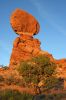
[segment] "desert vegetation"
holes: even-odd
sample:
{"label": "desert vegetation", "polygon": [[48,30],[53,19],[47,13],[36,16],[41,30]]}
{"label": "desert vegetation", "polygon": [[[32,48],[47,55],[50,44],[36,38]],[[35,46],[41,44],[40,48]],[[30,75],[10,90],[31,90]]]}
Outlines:
{"label": "desert vegetation", "polygon": [[17,69],[20,74],[23,78],[23,80],[25,84],[25,86],[32,87],[30,86],[34,87],[36,95],[38,93],[39,94],[45,91],[47,91],[53,88],[58,87],[58,85],[60,81],[60,79],[56,77],[56,70],[55,70],[57,66],[54,62],[51,62],[49,58],[45,56],[41,56],[43,55],[36,57],[32,59],[29,61],[27,61],[21,62]]}
{"label": "desert vegetation", "polygon": [[66,96],[66,91],[63,93],[53,94],[49,94],[43,95],[45,94],[39,95],[33,95],[23,92],[22,93],[16,90],[7,89],[5,90],[0,90],[0,100],[65,100]]}
{"label": "desert vegetation", "polygon": [[4,90],[0,91],[0,100],[32,100],[32,98],[33,96],[29,94],[23,93],[21,93],[16,90],[12,90],[8,89],[9,90]]}

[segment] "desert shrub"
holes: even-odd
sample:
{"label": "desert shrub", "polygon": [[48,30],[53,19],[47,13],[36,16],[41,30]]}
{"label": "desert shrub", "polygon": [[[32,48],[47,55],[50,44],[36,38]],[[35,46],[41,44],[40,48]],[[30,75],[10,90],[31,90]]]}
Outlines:
{"label": "desert shrub", "polygon": [[33,100],[45,100],[46,96],[47,95],[41,94],[39,95],[35,95],[33,98]]}
{"label": "desert shrub", "polygon": [[66,93],[59,93],[57,94],[49,94],[45,95],[43,94],[34,96],[34,99],[32,100],[66,100]]}
{"label": "desert shrub", "polygon": [[39,83],[42,81],[45,86],[43,87],[46,88],[46,87],[49,88],[49,84],[52,88],[58,83],[58,78],[57,80],[55,73],[56,75],[56,70],[55,72],[56,67],[57,67],[55,63],[51,62],[49,58],[45,56],[39,56],[35,58],[34,57],[31,61],[27,61],[21,62],[18,68],[19,73],[21,74],[23,78],[27,85],[28,87],[28,84],[33,83],[36,89],[36,86],[38,88],[42,86],[39,86]]}
{"label": "desert shrub", "polygon": [[3,82],[4,80],[3,76],[1,74],[0,76],[0,82]]}
{"label": "desert shrub", "polygon": [[29,94],[23,93],[18,92],[20,91],[14,90],[4,90],[0,91],[0,100],[32,100],[33,96]]}
{"label": "desert shrub", "polygon": [[57,86],[59,83],[59,79],[53,76],[49,77],[45,80],[45,88],[49,90],[49,89],[57,87]]}
{"label": "desert shrub", "polygon": [[66,93],[59,93],[57,94],[48,94],[44,95],[44,94],[35,95],[33,98],[33,100],[66,100]]}
{"label": "desert shrub", "polygon": [[45,100],[65,100],[66,98],[66,93],[59,93],[57,94],[50,94],[45,96]]}
{"label": "desert shrub", "polygon": [[32,99],[33,97],[34,96],[26,93],[23,93],[22,95],[22,99],[20,100],[34,100]]}
{"label": "desert shrub", "polygon": [[58,78],[58,85],[57,83],[55,89],[59,89],[63,90],[64,86],[64,79],[62,78]]}
{"label": "desert shrub", "polygon": [[3,69],[6,70],[9,68],[6,66],[2,66]]}
{"label": "desert shrub", "polygon": [[16,90],[12,90],[8,89],[10,90],[0,90],[0,100],[65,100],[66,97],[66,93],[62,93],[54,94],[40,95],[33,96],[33,95],[25,93],[20,93],[20,92]]}

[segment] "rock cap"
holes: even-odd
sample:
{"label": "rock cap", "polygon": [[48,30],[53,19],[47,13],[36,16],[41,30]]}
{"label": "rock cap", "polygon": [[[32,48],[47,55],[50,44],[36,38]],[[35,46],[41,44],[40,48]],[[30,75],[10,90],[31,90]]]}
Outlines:
{"label": "rock cap", "polygon": [[40,26],[38,22],[35,18],[35,17],[25,11],[20,9],[16,9],[12,14],[10,18],[10,22],[13,29],[16,33],[20,35],[23,34],[31,35],[32,36],[38,33],[40,28]]}

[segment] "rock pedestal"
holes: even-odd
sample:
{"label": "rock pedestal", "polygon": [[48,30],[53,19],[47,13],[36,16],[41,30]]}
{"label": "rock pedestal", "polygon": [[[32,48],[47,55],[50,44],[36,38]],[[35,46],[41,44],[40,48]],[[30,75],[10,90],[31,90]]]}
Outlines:
{"label": "rock pedestal", "polygon": [[40,48],[40,41],[37,39],[35,39],[31,36],[23,34],[24,35],[20,35],[20,37],[17,37],[14,42],[13,47],[12,54],[10,60],[10,66],[17,65],[20,61],[24,60],[28,60],[32,58],[32,57],[36,57],[39,53],[41,49]]}

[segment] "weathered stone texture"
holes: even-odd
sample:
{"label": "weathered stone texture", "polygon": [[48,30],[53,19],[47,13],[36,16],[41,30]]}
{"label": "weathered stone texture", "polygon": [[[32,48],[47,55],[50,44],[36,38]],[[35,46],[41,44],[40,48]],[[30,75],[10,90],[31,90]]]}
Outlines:
{"label": "weathered stone texture", "polygon": [[16,33],[20,35],[23,34],[34,35],[38,33],[40,28],[40,26],[37,20],[30,14],[25,11],[20,9],[16,9],[12,14],[10,20],[11,25],[13,29]]}

